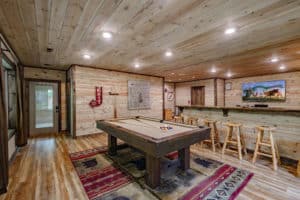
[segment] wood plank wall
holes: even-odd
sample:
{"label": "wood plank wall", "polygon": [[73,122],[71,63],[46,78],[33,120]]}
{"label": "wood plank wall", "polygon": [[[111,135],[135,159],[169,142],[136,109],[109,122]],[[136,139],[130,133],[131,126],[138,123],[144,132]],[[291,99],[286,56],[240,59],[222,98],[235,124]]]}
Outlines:
{"label": "wood plank wall", "polygon": [[[174,111],[175,113],[175,84],[173,83],[168,83],[166,82],[164,87],[165,89],[165,109],[171,109],[173,113]],[[174,96],[173,100],[169,101],[171,100],[168,100],[168,92],[173,92]]]}
{"label": "wood plank wall", "polygon": [[275,107],[294,108],[299,109],[300,107],[300,72],[293,72],[291,73],[284,73],[271,75],[261,76],[250,77],[234,79],[226,80],[226,83],[231,82],[232,84],[232,89],[230,90],[226,90],[225,93],[225,98],[226,106],[230,107],[234,107],[237,105],[252,105],[256,103],[250,102],[243,102],[242,99],[242,85],[243,83],[252,82],[262,81],[281,80],[286,80],[286,101],[284,102],[276,102],[274,103],[270,102],[266,103],[271,107]]}
{"label": "wood plank wall", "polygon": [[216,106],[224,106],[225,102],[225,96],[224,94],[225,90],[224,86],[225,88],[225,80],[223,79],[216,79],[216,97],[217,95],[216,99],[217,103],[216,101]]}
{"label": "wood plank wall", "polygon": [[[118,117],[123,117],[140,115],[149,117],[162,118],[163,110],[162,112],[163,102],[163,78],[133,74],[111,71],[92,68],[78,66],[74,66],[73,75],[75,86],[76,108],[76,136],[98,133],[100,132],[96,127],[95,120],[113,118],[113,102],[115,97],[116,97],[116,101]],[[151,86],[150,91],[151,105],[151,109],[143,110],[128,110],[127,102],[128,98],[127,97],[128,93],[127,89],[128,85],[128,80],[142,80],[149,81]],[[89,105],[90,100],[95,99],[95,86],[103,86],[103,102],[101,106],[92,109]],[[109,95],[109,92],[114,92],[119,93],[119,96],[114,96]]]}
{"label": "wood plank wall", "polygon": [[26,67],[25,65],[24,70],[24,78],[36,79],[53,80],[57,80],[61,81],[61,129],[63,130],[67,130],[67,114],[66,95],[66,73],[65,71],[57,70],[44,69],[40,68]]}
{"label": "wood plank wall", "polygon": [[196,86],[205,86],[205,106],[214,106],[215,104],[215,98],[214,93],[215,89],[214,84],[214,79],[209,79],[205,80],[201,80],[189,82],[176,83],[176,91],[175,89],[176,95],[176,105],[191,105],[191,87]]}

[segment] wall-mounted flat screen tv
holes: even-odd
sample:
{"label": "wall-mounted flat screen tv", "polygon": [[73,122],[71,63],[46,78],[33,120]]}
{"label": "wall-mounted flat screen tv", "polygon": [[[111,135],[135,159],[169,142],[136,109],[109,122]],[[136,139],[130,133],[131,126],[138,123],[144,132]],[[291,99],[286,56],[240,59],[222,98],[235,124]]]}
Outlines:
{"label": "wall-mounted flat screen tv", "polygon": [[242,88],[243,92],[242,97],[243,101],[263,102],[278,101],[285,101],[286,97],[286,84],[284,80],[276,80],[272,81],[260,82],[255,82],[243,83]]}

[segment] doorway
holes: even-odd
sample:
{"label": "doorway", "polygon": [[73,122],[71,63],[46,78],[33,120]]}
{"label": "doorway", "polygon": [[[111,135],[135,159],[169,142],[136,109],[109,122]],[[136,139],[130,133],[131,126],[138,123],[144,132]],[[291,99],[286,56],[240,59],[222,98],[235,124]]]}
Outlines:
{"label": "doorway", "polygon": [[35,81],[30,81],[29,84],[29,135],[32,136],[53,133],[58,133],[59,129],[59,115],[60,111],[59,98],[59,85],[57,82]]}
{"label": "doorway", "polygon": [[191,105],[195,105],[204,106],[205,104],[205,86],[196,86],[191,88]]}

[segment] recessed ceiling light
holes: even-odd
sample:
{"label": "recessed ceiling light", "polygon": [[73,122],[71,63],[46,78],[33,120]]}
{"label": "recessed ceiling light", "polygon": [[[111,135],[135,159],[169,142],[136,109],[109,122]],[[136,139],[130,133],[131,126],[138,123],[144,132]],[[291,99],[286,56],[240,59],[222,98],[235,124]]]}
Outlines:
{"label": "recessed ceiling light", "polygon": [[140,66],[140,64],[139,63],[135,63],[134,67],[137,68],[141,67]]}
{"label": "recessed ceiling light", "polygon": [[227,74],[227,77],[232,77],[232,75],[229,71]]}
{"label": "recessed ceiling light", "polygon": [[280,60],[276,57],[273,57],[271,60],[272,63],[278,62]]}
{"label": "recessed ceiling light", "polygon": [[172,57],[173,55],[173,53],[172,52],[168,50],[168,51],[165,52],[165,56],[168,57]]}
{"label": "recessed ceiling light", "polygon": [[212,73],[216,73],[216,69],[214,68],[212,68],[211,71]]}
{"label": "recessed ceiling light", "polygon": [[92,57],[90,55],[86,54],[84,54],[83,57],[85,59],[90,59]]}
{"label": "recessed ceiling light", "polygon": [[112,33],[108,32],[103,32],[102,35],[103,38],[107,39],[111,39],[112,37]]}
{"label": "recessed ceiling light", "polygon": [[226,29],[224,33],[227,34],[232,34],[236,32],[236,29],[234,28],[230,28]]}
{"label": "recessed ceiling light", "polygon": [[279,69],[282,70],[286,69],[286,66],[284,65],[280,65]]}

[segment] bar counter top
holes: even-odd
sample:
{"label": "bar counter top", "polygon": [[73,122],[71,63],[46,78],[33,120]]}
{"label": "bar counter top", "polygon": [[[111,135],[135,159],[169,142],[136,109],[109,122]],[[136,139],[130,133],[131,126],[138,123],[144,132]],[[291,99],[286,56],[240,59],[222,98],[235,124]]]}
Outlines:
{"label": "bar counter top", "polygon": [[175,106],[181,109],[183,108],[202,109],[223,110],[224,115],[226,115],[227,112],[231,110],[235,111],[256,112],[272,112],[283,113],[300,115],[300,108],[298,109],[291,108],[275,107],[241,107],[243,106],[237,107],[225,107],[211,106],[207,106],[189,105],[177,105]]}

